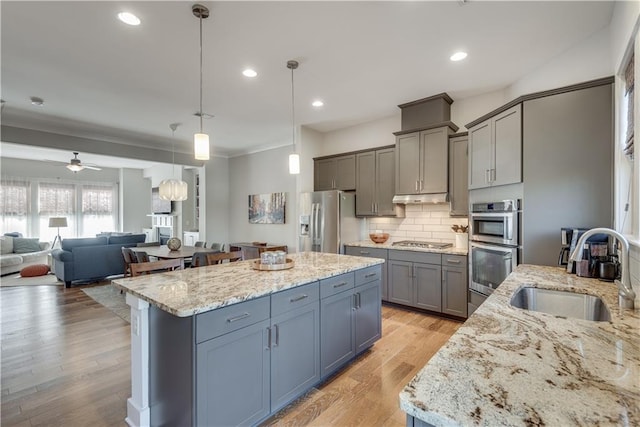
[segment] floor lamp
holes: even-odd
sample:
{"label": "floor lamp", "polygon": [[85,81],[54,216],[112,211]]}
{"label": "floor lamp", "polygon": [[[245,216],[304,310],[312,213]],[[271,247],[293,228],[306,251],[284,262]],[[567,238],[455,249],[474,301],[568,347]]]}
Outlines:
{"label": "floor lamp", "polygon": [[55,238],[51,247],[54,248],[58,240],[61,245],[61,239],[59,231],[59,228],[63,227],[63,228],[68,226],[67,223],[67,218],[65,217],[50,217],[49,220],[49,226],[50,228],[57,227],[57,234]]}

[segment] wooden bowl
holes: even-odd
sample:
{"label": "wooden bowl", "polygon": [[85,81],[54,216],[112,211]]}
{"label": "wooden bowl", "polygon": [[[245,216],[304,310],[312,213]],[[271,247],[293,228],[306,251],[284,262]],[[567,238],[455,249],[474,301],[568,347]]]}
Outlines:
{"label": "wooden bowl", "polygon": [[388,239],[391,236],[387,233],[381,233],[375,234],[377,233],[372,233],[370,234],[369,235],[370,239],[375,243],[385,243]]}

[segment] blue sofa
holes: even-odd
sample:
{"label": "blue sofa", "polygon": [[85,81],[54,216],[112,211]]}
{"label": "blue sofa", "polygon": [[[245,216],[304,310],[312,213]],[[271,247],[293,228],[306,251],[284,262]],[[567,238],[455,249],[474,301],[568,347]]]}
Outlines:
{"label": "blue sofa", "polygon": [[122,247],[132,247],[145,241],[145,234],[129,234],[131,235],[108,236],[89,238],[71,238],[62,240],[61,249],[56,249],[52,251],[55,275],[60,280],[64,282],[67,288],[77,281],[91,281],[100,280],[113,275],[120,275],[124,273],[125,265],[121,250]]}

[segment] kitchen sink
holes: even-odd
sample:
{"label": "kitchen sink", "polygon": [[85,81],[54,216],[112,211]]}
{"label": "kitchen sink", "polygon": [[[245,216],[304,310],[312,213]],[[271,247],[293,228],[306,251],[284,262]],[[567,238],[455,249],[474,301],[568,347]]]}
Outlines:
{"label": "kitchen sink", "polygon": [[511,299],[510,304],[515,307],[522,309],[546,313],[561,317],[574,318],[593,321],[609,321],[611,318],[610,313],[602,300],[596,296],[566,291],[551,290],[525,286],[517,291]]}

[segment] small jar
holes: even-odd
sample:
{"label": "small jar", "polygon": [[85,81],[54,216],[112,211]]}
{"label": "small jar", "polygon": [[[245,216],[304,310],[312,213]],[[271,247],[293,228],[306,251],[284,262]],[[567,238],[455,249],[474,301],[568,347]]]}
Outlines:
{"label": "small jar", "polygon": [[261,253],[261,264],[270,265],[274,264],[274,258],[273,253],[269,251],[266,251]]}
{"label": "small jar", "polygon": [[274,252],[275,258],[275,264],[285,264],[286,262],[286,252],[282,251],[276,251]]}

